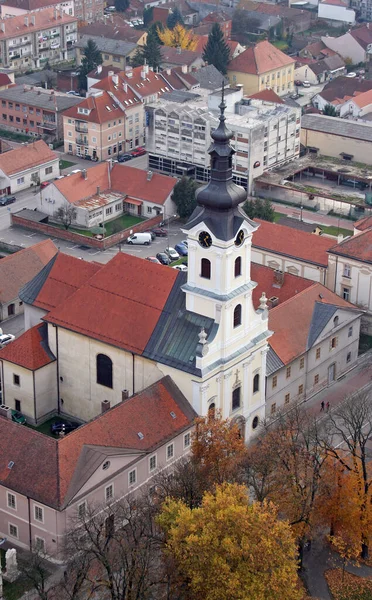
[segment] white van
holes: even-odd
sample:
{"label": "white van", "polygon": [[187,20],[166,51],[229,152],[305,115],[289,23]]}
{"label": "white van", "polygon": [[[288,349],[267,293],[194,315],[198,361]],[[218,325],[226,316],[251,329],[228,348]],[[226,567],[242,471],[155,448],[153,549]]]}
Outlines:
{"label": "white van", "polygon": [[127,238],[127,243],[130,244],[135,244],[150,245],[151,241],[152,241],[150,233],[134,233]]}

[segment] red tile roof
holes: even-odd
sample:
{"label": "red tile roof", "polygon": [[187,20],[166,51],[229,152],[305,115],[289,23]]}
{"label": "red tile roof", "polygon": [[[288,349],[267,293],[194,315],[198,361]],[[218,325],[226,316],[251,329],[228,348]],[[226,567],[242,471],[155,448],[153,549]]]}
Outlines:
{"label": "red tile roof", "polygon": [[162,62],[167,63],[173,65],[187,65],[188,67],[192,66],[195,61],[201,59],[202,52],[200,50],[199,52],[188,50],[181,50],[180,52],[178,48],[163,46],[161,48]]}
{"label": "red tile roof", "polygon": [[294,59],[285,54],[266,40],[257,43],[255,46],[248,48],[232,60],[229,64],[228,71],[234,71],[251,74],[259,75],[269,71],[281,68],[295,63]]}
{"label": "red tile roof", "polygon": [[159,6],[154,6],[153,9],[152,18],[152,22],[160,22],[164,25],[166,25],[167,19],[170,13],[170,9]]}
{"label": "red tile roof", "polygon": [[[195,38],[197,39],[198,44],[195,49],[195,52],[202,54],[203,54],[204,50],[205,47],[208,41],[208,35],[201,35],[195,34]],[[230,55],[231,57],[234,53],[239,43],[235,41],[225,40],[230,50]]]}
{"label": "red tile roof", "polygon": [[321,284],[313,283],[311,286],[303,290],[292,298],[270,310],[269,315],[269,329],[274,332],[269,341],[270,345],[285,365],[288,364],[297,357],[303,354],[307,349],[307,342],[314,309],[317,302],[334,305],[340,307],[355,308],[355,307],[332,292]]}
{"label": "red tile roof", "polygon": [[249,96],[248,97],[253,99],[257,99],[274,103],[284,103],[284,101],[271,89],[266,89]]}
{"label": "red tile roof", "polygon": [[167,269],[161,266],[124,253],[119,253],[104,266],[84,285],[73,295],[46,316],[45,320],[65,328],[112,345],[138,354],[142,354],[161,315],[178,273],[173,269]]}
{"label": "red tile roof", "polygon": [[115,164],[111,172],[111,189],[118,192],[125,194],[134,198],[160,205],[163,205],[173,190],[177,182],[176,178],[156,173],[152,173],[151,179],[148,179],[148,175],[146,171],[125,165],[121,164]]}
{"label": "red tile roof", "polygon": [[369,217],[364,217],[356,222],[354,224],[354,228],[358,229],[359,231],[363,231],[372,227],[372,216],[367,216]]}
{"label": "red tile roof", "polygon": [[[1,23],[4,24],[4,31],[0,30],[0,40],[4,40],[9,38],[18,37],[27,34],[31,34],[38,31],[48,29],[57,26],[69,24],[77,22],[77,17],[71,16],[64,12],[60,16],[60,12],[57,13],[57,18],[54,17],[55,8],[51,7],[28,13],[28,15],[20,15],[9,18],[1,19]],[[28,16],[28,25],[25,25],[25,16]],[[34,24],[31,22],[33,18]]]}
{"label": "red tile roof", "polygon": [[366,230],[357,235],[350,237],[331,248],[329,253],[339,255],[355,259],[359,261],[371,264],[372,262],[372,229],[366,229]]}
{"label": "red tile roof", "polygon": [[13,85],[11,80],[7,74],[5,73],[0,73],[0,87],[8,86]]}
{"label": "red tile roof", "polygon": [[26,369],[34,371],[39,369],[56,360],[48,348],[46,337],[46,324],[42,323],[30,328],[18,338],[7,346],[0,350],[0,361],[3,360],[21,366]]}
{"label": "red tile roof", "polygon": [[[142,99],[156,94],[161,95],[164,91],[168,91],[160,73],[155,73],[147,67],[145,72],[143,65],[135,68],[127,67],[126,71],[121,71],[119,74],[119,87],[121,87],[125,81],[135,94],[138,97]],[[103,88],[103,82],[101,84],[97,84],[93,87]]]}
{"label": "red tile roof", "polygon": [[55,181],[50,185],[55,185],[68,202],[74,203],[85,198],[89,198],[97,193],[97,185],[103,191],[109,189],[109,162],[102,162],[86,170],[86,178],[85,180],[83,172],[70,175]]}
{"label": "red tile roof", "polygon": [[115,74],[119,73],[121,70],[120,68],[114,67],[111,65],[106,66],[100,65],[102,68],[101,72],[98,72],[97,68],[94,69],[88,73],[87,77],[90,78],[100,80],[104,79],[109,76],[108,75],[109,71],[111,71]]}
{"label": "red tile roof", "polygon": [[17,298],[21,288],[38,274],[41,270],[55,255],[58,251],[53,242],[49,238],[32,246],[10,255],[0,260],[0,302],[3,303],[9,302]]}
{"label": "red tile roof", "polygon": [[0,155],[0,169],[8,176],[42,165],[51,161],[57,160],[57,154],[42,140],[38,140],[27,145],[10,151]]}
{"label": "red tile roof", "polygon": [[277,297],[280,304],[293,297],[300,292],[313,285],[313,281],[288,273],[284,273],[284,279],[283,283],[279,288],[276,284],[274,278],[274,270],[266,266],[255,263],[251,263],[251,279],[258,284],[253,291],[253,303],[256,310],[260,304],[259,300],[263,292],[266,294],[267,298]]}
{"label": "red tile roof", "polygon": [[368,46],[372,43],[372,27],[370,23],[368,23],[358,28],[353,29],[349,32],[352,37],[365,49],[367,50]]}
{"label": "red tile roof", "polygon": [[[104,79],[96,84],[91,89],[95,88],[102,89],[102,93],[99,95],[86,97],[83,101],[64,111],[64,117],[72,118],[84,121],[102,124],[117,118],[123,118],[125,112],[106,91],[103,90]],[[136,95],[129,89],[127,93],[118,91],[118,99],[125,98],[129,103],[129,98],[132,102],[131,106],[137,105],[140,102]],[[90,110],[89,114],[82,114],[77,110],[83,108]]]}
{"label": "red tile roof", "polygon": [[293,257],[301,261],[308,262],[324,267],[328,267],[328,258],[327,251],[335,244],[334,240],[294,229],[274,223],[270,223],[259,219],[254,219],[261,226],[253,233],[252,246],[255,247],[272,251],[280,255]]}

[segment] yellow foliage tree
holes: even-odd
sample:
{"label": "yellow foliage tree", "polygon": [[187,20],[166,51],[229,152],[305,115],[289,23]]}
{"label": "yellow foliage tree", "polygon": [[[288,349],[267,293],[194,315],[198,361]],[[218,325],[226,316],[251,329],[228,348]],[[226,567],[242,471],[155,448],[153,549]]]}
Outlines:
{"label": "yellow foliage tree", "polygon": [[178,23],[172,30],[166,27],[162,30],[159,28],[157,28],[157,33],[161,41],[165,46],[172,47],[178,47],[182,49],[194,51],[198,45],[198,41],[196,37],[191,30],[186,30],[182,25]]}
{"label": "yellow foliage tree", "polygon": [[247,488],[239,484],[225,484],[216,487],[215,493],[205,493],[200,508],[190,509],[182,501],[169,499],[165,502],[158,518],[160,526],[165,530],[168,550],[175,562],[182,577],[188,584],[192,597],[208,600],[245,600],[249,598],[256,600],[298,600],[301,596],[298,589],[296,550],[295,543],[289,526],[286,522],[278,520],[276,508],[269,502],[249,504]]}

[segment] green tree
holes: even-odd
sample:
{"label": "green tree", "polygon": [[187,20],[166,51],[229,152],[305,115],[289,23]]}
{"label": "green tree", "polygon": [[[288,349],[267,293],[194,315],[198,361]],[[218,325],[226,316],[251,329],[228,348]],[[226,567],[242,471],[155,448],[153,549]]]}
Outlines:
{"label": "green tree", "polygon": [[124,12],[129,8],[129,4],[130,4],[129,0],[115,0],[114,3],[115,7],[118,12]]}
{"label": "green tree", "polygon": [[160,67],[162,58],[161,55],[160,45],[157,40],[157,35],[150,27],[148,34],[146,42],[143,46],[138,48],[135,54],[132,59],[132,63],[133,67],[142,65],[146,63],[155,70]]}
{"label": "green tree", "polygon": [[337,112],[335,107],[331,104],[327,104],[324,108],[323,110],[323,114],[329,116],[335,117],[337,116]]}
{"label": "green tree", "polygon": [[143,17],[144,27],[147,28],[149,27],[153,19],[153,7],[151,6],[152,7],[145,8],[143,12]]}
{"label": "green tree", "polygon": [[230,60],[230,50],[227,44],[222,31],[218,23],[215,23],[208,37],[208,40],[203,53],[203,60],[209,64],[214,65],[222,74],[226,74],[228,65]]}
{"label": "green tree", "polygon": [[180,11],[176,6],[173,11],[169,14],[167,19],[166,24],[169,29],[173,29],[176,25],[178,23],[184,26],[184,21],[182,15]]}
{"label": "green tree", "polygon": [[102,55],[98,48],[96,44],[92,39],[88,39],[87,44],[83,49],[84,57],[79,68],[79,84],[81,89],[87,89],[87,74],[94,69],[103,62]]}
{"label": "green tree", "polygon": [[176,203],[178,215],[182,218],[186,218],[190,217],[196,206],[196,197],[195,193],[198,186],[194,180],[187,177],[183,176],[180,181],[176,184],[173,191],[172,200]]}
{"label": "green tree", "polygon": [[274,222],[275,213],[274,209],[270,200],[268,199],[263,200],[260,198],[248,198],[244,204],[243,209],[249,218],[259,218],[270,222]]}

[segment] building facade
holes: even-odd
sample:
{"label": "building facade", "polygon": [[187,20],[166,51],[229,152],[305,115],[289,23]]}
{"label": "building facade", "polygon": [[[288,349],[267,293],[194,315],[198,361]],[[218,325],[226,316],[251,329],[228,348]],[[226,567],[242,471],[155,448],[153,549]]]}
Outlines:
{"label": "building facade", "polygon": [[46,8],[53,8],[59,11],[61,10],[70,16],[74,16],[74,0],[48,0],[43,6],[35,6],[37,3],[30,0],[6,0],[0,7],[2,18],[25,15],[29,13],[37,12]]}
{"label": "building facade", "polygon": [[60,173],[58,155],[47,146],[43,140],[39,140],[30,144],[26,143],[21,148],[15,149],[0,155],[0,196],[4,194],[13,194],[25,189],[32,187],[36,187],[42,183],[55,179]]}

